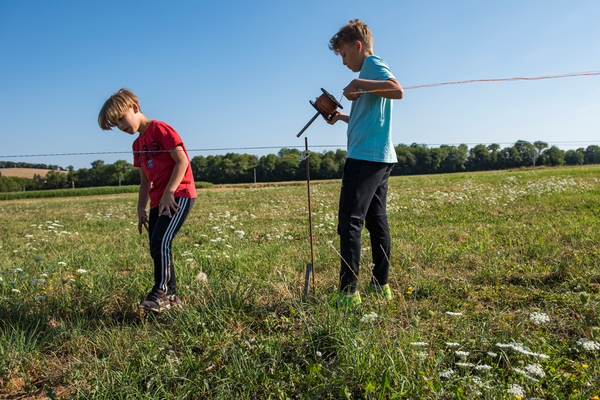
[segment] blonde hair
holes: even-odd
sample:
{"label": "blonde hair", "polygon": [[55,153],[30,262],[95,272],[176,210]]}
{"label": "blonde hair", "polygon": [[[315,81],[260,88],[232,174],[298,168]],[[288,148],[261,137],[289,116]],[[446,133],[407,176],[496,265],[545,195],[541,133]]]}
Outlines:
{"label": "blonde hair", "polygon": [[358,40],[361,41],[366,48],[372,49],[373,40],[371,31],[365,23],[357,19],[353,20],[350,20],[348,24],[342,27],[331,39],[329,43],[329,49],[335,52],[336,55],[339,55],[339,50],[346,44],[351,44]]}
{"label": "blonde hair", "polygon": [[98,116],[98,123],[102,130],[110,130],[117,125],[116,121],[122,117],[130,106],[135,103],[139,107],[139,99],[133,92],[125,88],[121,88],[108,99],[104,104]]}

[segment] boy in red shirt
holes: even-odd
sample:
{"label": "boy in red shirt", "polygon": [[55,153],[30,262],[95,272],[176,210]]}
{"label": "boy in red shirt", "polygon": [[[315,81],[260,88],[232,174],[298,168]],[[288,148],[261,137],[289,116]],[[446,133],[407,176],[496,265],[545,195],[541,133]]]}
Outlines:
{"label": "boy in red shirt", "polygon": [[[119,90],[106,101],[98,115],[98,123],[103,130],[110,130],[116,126],[121,130],[132,135],[139,131],[140,134],[133,144],[134,166],[139,168],[141,180],[138,202],[138,228],[141,235],[143,225],[149,233],[151,257],[154,261],[154,286],[144,301],[139,304],[140,309],[159,312],[182,303],[177,296],[174,264],[172,260],[171,247],[173,239],[185,221],[195,201],[196,191],[188,155],[181,138],[173,128],[163,122],[148,119],[142,114],[137,96],[129,90],[124,88]],[[150,218],[146,214],[146,206],[150,197]]]}

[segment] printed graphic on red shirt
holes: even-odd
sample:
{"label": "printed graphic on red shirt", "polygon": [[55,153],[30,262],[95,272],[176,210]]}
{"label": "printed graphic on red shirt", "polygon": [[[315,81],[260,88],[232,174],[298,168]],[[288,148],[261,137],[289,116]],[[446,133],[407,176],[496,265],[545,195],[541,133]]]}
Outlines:
{"label": "printed graphic on red shirt", "polygon": [[153,121],[143,134],[136,139],[133,144],[134,160],[134,166],[142,169],[152,184],[150,190],[151,208],[157,207],[171,177],[175,163],[169,151],[178,145],[182,147],[188,161],[188,167],[181,182],[178,187],[174,195],[175,197],[196,198],[196,191],[188,155],[182,140],[176,131],[171,127],[163,122],[157,121]]}

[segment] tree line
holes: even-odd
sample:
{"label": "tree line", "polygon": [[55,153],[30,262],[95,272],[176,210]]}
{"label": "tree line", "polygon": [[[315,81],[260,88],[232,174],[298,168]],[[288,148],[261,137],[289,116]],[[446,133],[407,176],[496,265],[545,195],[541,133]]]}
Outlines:
{"label": "tree line", "polygon": [[[520,140],[513,145],[502,149],[498,144],[485,145],[479,144],[470,149],[464,144],[456,146],[447,145],[431,148],[423,144],[399,145],[395,148],[398,160],[391,175],[411,175],[507,169],[545,165],[549,166],[595,164],[600,164],[600,146],[591,145],[586,148],[565,151],[541,141],[532,143]],[[277,153],[259,157],[247,154],[228,153],[224,155],[196,156],[189,160],[195,180],[217,184],[230,183],[253,183],[255,178],[259,182],[272,182],[302,180],[306,179],[306,164],[303,153],[297,149],[283,148]],[[0,176],[0,192],[53,189],[127,185],[140,185],[139,171],[130,163],[124,160],[119,160],[112,164],[107,164],[100,159],[91,163],[91,168],[83,168],[76,170],[71,166],[66,169],[57,166],[53,166],[45,177],[37,175],[32,179]],[[311,179],[332,179],[341,178],[347,152],[339,149],[335,151],[310,152],[308,157]],[[19,167],[24,168],[39,168],[40,164],[0,162],[0,175],[3,168]],[[69,172],[62,174],[59,170]]]}

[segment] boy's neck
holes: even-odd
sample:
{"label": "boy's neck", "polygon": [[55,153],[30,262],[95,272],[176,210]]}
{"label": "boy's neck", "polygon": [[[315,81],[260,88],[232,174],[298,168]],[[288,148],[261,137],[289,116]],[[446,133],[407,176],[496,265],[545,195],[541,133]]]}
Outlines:
{"label": "boy's neck", "polygon": [[140,114],[140,124],[138,130],[138,131],[140,134],[140,136],[143,135],[146,130],[150,125],[152,122],[153,121],[147,118],[142,114],[141,116]]}

